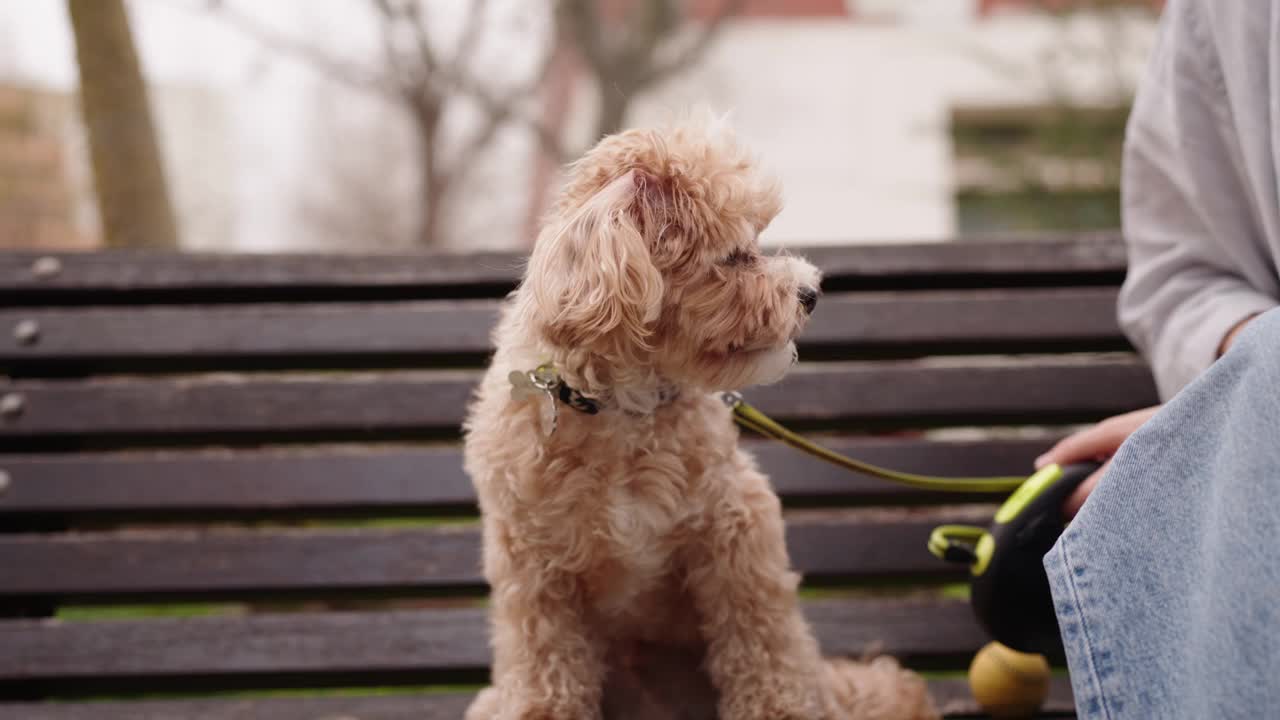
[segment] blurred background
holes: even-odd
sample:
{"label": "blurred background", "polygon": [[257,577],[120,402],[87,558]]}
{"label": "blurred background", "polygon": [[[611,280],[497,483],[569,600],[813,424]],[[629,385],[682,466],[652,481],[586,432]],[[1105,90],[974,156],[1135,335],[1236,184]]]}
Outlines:
{"label": "blurred background", "polygon": [[732,112],[733,124],[784,182],[786,208],[765,235],[769,242],[796,244],[955,240],[990,234],[1111,229],[1119,225],[1118,176],[1124,120],[1154,35],[1159,0],[128,0],[0,0],[0,248],[85,249],[138,246],[221,252],[521,250],[528,247],[564,166],[604,133],[651,122],[695,104]]}

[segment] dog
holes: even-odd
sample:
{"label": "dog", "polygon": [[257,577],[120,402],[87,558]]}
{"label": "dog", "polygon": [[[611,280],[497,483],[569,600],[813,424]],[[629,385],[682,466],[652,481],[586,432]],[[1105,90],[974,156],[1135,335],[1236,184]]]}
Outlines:
{"label": "dog", "polygon": [[604,139],[569,168],[567,181],[538,236],[519,288],[509,297],[495,331],[495,354],[470,408],[465,430],[465,463],[479,496],[483,522],[485,576],[491,585],[492,685],[476,696],[466,720],[599,720],[611,684],[625,684],[650,647],[686,653],[715,690],[714,715],[722,720],[924,720],[938,717],[922,680],[886,657],[867,662],[825,659],[797,604],[798,575],[789,567],[780,502],[751,456],[740,447],[730,410],[716,393],[779,380],[797,359],[795,343],[819,297],[820,273],[801,258],[763,255],[757,237],[781,209],[780,190],[721,119],[703,115],[655,128],[630,130]]}

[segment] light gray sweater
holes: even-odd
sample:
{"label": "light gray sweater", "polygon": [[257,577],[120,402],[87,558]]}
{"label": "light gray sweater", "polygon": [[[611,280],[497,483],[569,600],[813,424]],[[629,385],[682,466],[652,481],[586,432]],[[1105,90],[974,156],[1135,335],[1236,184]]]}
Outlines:
{"label": "light gray sweater", "polygon": [[1127,334],[1152,365],[1162,398],[1168,399],[1211,364],[1225,335],[1242,319],[1280,305],[1280,189],[1276,183],[1280,159],[1280,0],[1172,0],[1167,6],[1150,66],[1138,93],[1127,131],[1123,176],[1123,220],[1130,265],[1117,312]]}

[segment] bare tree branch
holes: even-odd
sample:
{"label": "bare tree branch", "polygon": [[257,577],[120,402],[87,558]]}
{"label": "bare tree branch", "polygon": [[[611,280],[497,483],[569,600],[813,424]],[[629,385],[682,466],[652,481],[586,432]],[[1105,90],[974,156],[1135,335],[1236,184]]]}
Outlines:
{"label": "bare tree branch", "polygon": [[612,22],[623,29],[609,30],[610,21],[600,13],[601,0],[557,0],[557,28],[574,46],[595,80],[600,110],[596,120],[596,138],[623,128],[627,110],[636,96],[699,60],[718,37],[729,17],[738,13],[745,5],[746,0],[722,0],[713,16],[681,47],[671,47],[671,41],[688,21],[690,3],[679,0],[632,0],[626,22]]}
{"label": "bare tree branch", "polygon": [[635,69],[633,74],[638,77],[644,74],[645,68],[651,66],[662,43],[679,29],[682,20],[676,0],[647,0],[633,4],[631,17],[624,29],[623,40],[617,44],[617,58],[614,63],[616,70]]}
{"label": "bare tree branch", "polygon": [[[421,62],[423,66],[429,73],[437,70],[440,64],[430,39],[427,28],[422,16],[422,9],[419,0],[410,0],[406,4],[405,17],[413,31],[413,35],[416,42]],[[479,0],[472,0],[473,4]]]}
{"label": "bare tree branch", "polygon": [[[478,87],[469,87],[462,91],[480,104],[486,115],[486,122],[457,155],[458,162],[463,162],[477,154],[488,144],[501,127],[514,120],[533,132],[545,151],[558,159],[564,156],[564,148],[554,133],[535,118],[521,111],[521,101],[533,96],[544,85],[554,63],[556,54],[554,46],[546,52],[538,69],[527,85],[512,92],[508,98],[500,100]],[[461,85],[468,83],[466,79],[458,77],[457,82]]]}
{"label": "bare tree branch", "polygon": [[470,60],[478,44],[481,30],[488,5],[488,0],[472,0],[467,17],[454,56],[453,63],[455,67],[465,67]]}
{"label": "bare tree branch", "polygon": [[596,0],[560,0],[557,6],[557,22],[567,36],[571,38],[580,54],[591,69],[599,76],[606,76],[612,72],[613,66],[605,45],[604,29],[596,7]]}
{"label": "bare tree branch", "polygon": [[253,40],[263,47],[291,57],[299,61],[335,81],[362,92],[372,92],[386,96],[398,95],[399,85],[384,73],[369,69],[358,67],[353,60],[338,58],[315,46],[271,29],[232,8],[229,3],[221,2],[210,6],[220,20]]}
{"label": "bare tree branch", "polygon": [[393,7],[388,0],[374,0],[375,4],[388,21],[396,22],[403,21],[412,31],[417,48],[419,60],[428,73],[435,71],[440,65],[422,17],[421,6],[419,0],[407,0],[397,7]]}
{"label": "bare tree branch", "polygon": [[[350,61],[343,61],[320,49],[264,27],[220,2],[208,4],[221,18],[264,46],[302,60],[315,70],[350,87],[377,94],[408,114],[412,122],[418,147],[416,162],[420,177],[421,200],[416,205],[419,213],[417,237],[421,245],[434,243],[448,212],[448,197],[502,128],[515,122],[531,130],[541,146],[558,159],[565,154],[558,137],[529,108],[531,99],[545,82],[555,57],[554,43],[531,79],[518,87],[498,90],[481,81],[469,67],[482,41],[488,0],[471,0],[453,56],[445,60],[428,32],[421,0],[367,0],[381,22],[380,33],[385,68],[378,72],[367,71]],[[465,139],[443,138],[441,122],[450,103],[465,96],[477,104],[482,112],[482,119]]]}
{"label": "bare tree branch", "polygon": [[664,62],[655,62],[651,68],[641,76],[641,86],[646,87],[664,80],[668,77],[700,60],[715,41],[723,29],[728,18],[739,13],[745,5],[745,0],[723,0],[715,15],[710,18],[691,43],[684,49],[676,52],[673,57]]}
{"label": "bare tree branch", "polygon": [[403,60],[395,42],[395,28],[397,21],[385,1],[373,0],[373,5],[379,9],[381,17],[380,38],[384,59],[396,86],[396,91],[400,98],[412,107],[416,107],[421,102],[421,89],[425,78],[421,77],[421,69],[407,67]]}

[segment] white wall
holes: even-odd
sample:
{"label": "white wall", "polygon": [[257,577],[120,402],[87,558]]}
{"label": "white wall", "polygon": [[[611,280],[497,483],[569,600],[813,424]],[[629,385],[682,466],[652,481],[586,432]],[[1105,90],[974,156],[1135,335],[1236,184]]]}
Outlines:
{"label": "white wall", "polygon": [[[749,21],[730,27],[701,67],[639,103],[633,120],[646,123],[673,109],[697,102],[733,112],[736,126],[782,178],[788,204],[765,238],[801,243],[946,239],[954,235],[953,179],[949,121],[951,108],[1039,104],[1063,95],[1081,103],[1106,103],[1116,90],[1116,76],[1128,87],[1140,73],[1155,25],[1149,17],[1134,15],[1121,24],[1086,18],[1066,23],[1032,15],[1014,14],[977,22],[954,16],[946,21],[879,24],[821,21]],[[1053,57],[1052,50],[1080,46],[1067,57]],[[1118,63],[1104,50],[1109,46],[1119,52]]]}

